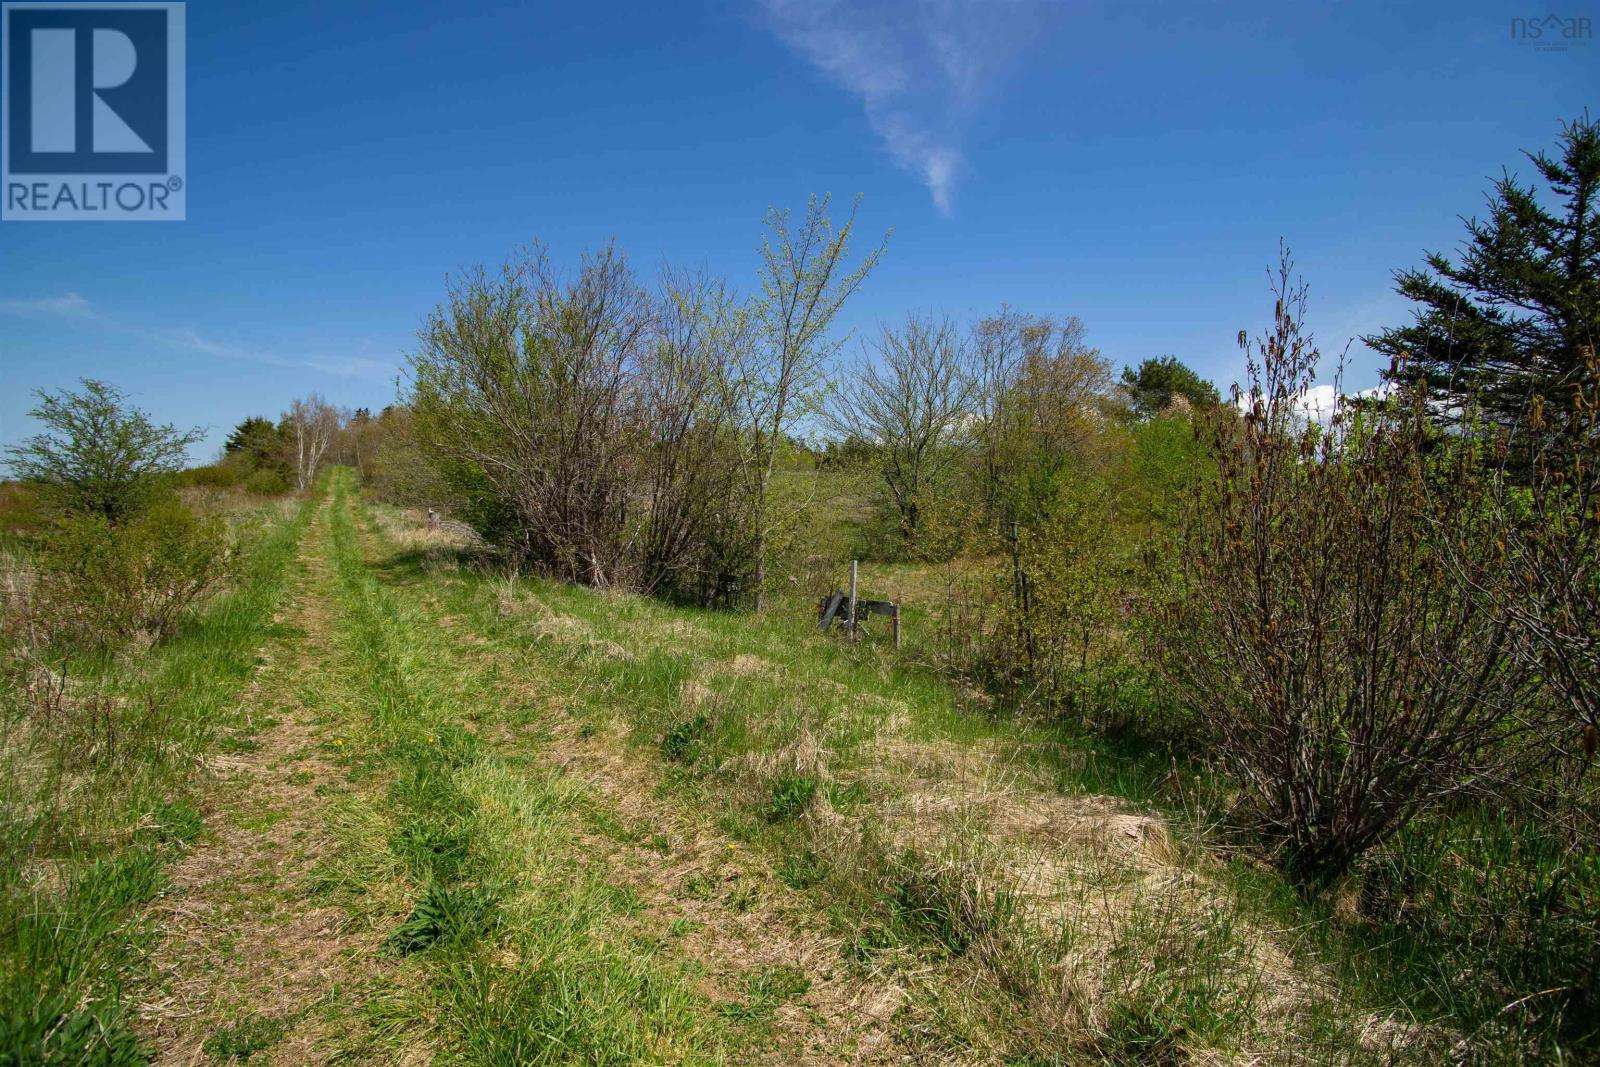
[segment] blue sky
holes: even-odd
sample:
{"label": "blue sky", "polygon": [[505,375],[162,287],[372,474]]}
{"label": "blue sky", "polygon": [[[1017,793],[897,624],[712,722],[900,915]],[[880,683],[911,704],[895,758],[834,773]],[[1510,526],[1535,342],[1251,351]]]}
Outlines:
{"label": "blue sky", "polygon": [[[764,210],[802,204],[809,192],[860,195],[863,236],[894,230],[887,256],[840,323],[857,331],[916,309],[968,320],[1000,306],[1084,318],[1092,341],[1117,365],[1171,352],[1226,387],[1242,369],[1234,338],[1270,317],[1265,270],[1286,238],[1311,286],[1311,324],[1326,349],[1406,316],[1389,276],[1428,249],[1452,249],[1502,166],[1530,173],[1518,150],[1551,146],[1563,120],[1598,102],[1600,41],[1550,53],[1511,40],[1510,17],[1531,12],[1495,4],[1373,5],[1068,3],[1051,0],[914,0],[885,4],[761,0],[646,3],[196,3],[188,4],[188,220],[181,223],[0,223],[0,444],[29,433],[30,392],[94,375],[118,383],[161,420],[211,427],[201,458],[245,415],[278,415],[296,395],[318,390],[337,404],[379,406],[393,399],[403,356],[452,269],[499,260],[524,240],[542,238],[562,262],[614,236],[644,274],[664,260],[706,266],[750,288]],[[1372,385],[1377,360],[1357,345],[1346,385]],[[1600,15],[1564,0],[1558,14]]]}

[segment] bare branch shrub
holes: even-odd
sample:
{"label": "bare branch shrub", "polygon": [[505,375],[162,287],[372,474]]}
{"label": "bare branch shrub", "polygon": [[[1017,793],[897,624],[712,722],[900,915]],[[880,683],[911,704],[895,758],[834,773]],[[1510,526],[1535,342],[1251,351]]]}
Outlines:
{"label": "bare branch shrub", "polygon": [[663,277],[654,336],[641,353],[637,388],[636,433],[642,454],[640,490],[646,519],[640,547],[642,592],[674,594],[705,605],[730,603],[749,565],[751,548],[740,476],[744,442],[740,438],[732,377],[748,355],[752,341],[750,316],[724,283],[701,273],[668,270]]}
{"label": "bare branch shrub", "polygon": [[[396,460],[416,473],[411,490],[444,487],[453,506],[488,540],[560,578],[731,605],[754,589],[758,607],[766,557],[798,514],[776,503],[771,481],[798,414],[815,410],[822,362],[838,348],[827,334],[841,306],[878,260],[875,250],[850,272],[843,267],[854,219],[835,230],[824,198],[813,199],[797,225],[783,211],[769,214],[760,300],[741,303],[721,280],[668,268],[656,295],[645,291],[614,246],[585,258],[575,281],[561,281],[541,246],[530,247],[495,274],[474,270],[450,281],[446,301],[430,316],[412,360],[408,418],[425,455],[378,449],[379,481],[393,480]],[[379,418],[402,432],[405,418]]]}
{"label": "bare branch shrub", "polygon": [[1338,402],[1329,429],[1304,422],[1300,402],[1311,384],[1319,353],[1302,329],[1305,295],[1286,252],[1275,279],[1274,329],[1248,352],[1249,390],[1208,422],[1218,475],[1200,491],[1183,558],[1187,596],[1168,611],[1165,669],[1214,731],[1218,752],[1242,784],[1242,813],[1278,845],[1284,866],[1307,883],[1327,883],[1416,814],[1508,772],[1507,762],[1533,750],[1513,743],[1529,729],[1530,677],[1513,659],[1511,621],[1501,606],[1509,590],[1506,557],[1487,533],[1483,465],[1464,442],[1441,439],[1430,429],[1425,395],[1410,393],[1373,406]]}
{"label": "bare branch shrub", "polygon": [[916,543],[927,494],[937,489],[965,456],[975,416],[971,402],[973,384],[968,365],[969,349],[952,321],[911,314],[899,328],[884,327],[870,350],[847,377],[827,413],[828,424],[843,437],[871,443],[902,537],[908,546]]}
{"label": "bare branch shrub", "polygon": [[1571,383],[1569,395],[1550,407],[1538,396],[1529,410],[1527,434],[1519,446],[1502,445],[1495,497],[1496,511],[1512,558],[1517,594],[1509,600],[1519,631],[1518,651],[1545,680],[1573,721],[1569,733],[1584,765],[1592,761],[1600,744],[1600,360],[1592,345],[1585,352],[1586,377]]}
{"label": "bare branch shrub", "polygon": [[628,382],[652,329],[652,306],[619,251],[610,247],[585,258],[576,281],[563,285],[541,247],[531,246],[494,276],[480,269],[453,280],[445,303],[430,316],[411,364],[414,380],[411,400],[422,439],[469,493],[475,482],[482,497],[478,527],[512,545],[521,556],[559,576],[595,585],[628,584],[632,578],[628,520],[630,462]]}

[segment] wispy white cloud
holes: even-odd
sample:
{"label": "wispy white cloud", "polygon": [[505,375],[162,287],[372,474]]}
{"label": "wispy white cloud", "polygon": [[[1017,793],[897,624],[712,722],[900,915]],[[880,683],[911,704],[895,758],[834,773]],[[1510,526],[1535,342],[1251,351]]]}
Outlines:
{"label": "wispy white cloud", "polygon": [[263,363],[278,366],[295,366],[297,361],[277,359],[234,345],[204,337],[191,327],[181,327],[166,331],[157,331],[149,334],[152,338],[164,341],[174,348],[195,352],[220,358]]}
{"label": "wispy white cloud", "polygon": [[941,213],[951,212],[955,183],[965,163],[960,147],[965,126],[1040,33],[1052,7],[1047,0],[896,0],[886,3],[863,0],[758,0],[771,30],[832,82],[860,98],[869,123],[895,161],[921,179]]}
{"label": "wispy white cloud", "polygon": [[85,298],[73,291],[58,297],[23,299],[0,299],[0,313],[24,316],[54,316],[87,318],[96,317],[96,313]]}
{"label": "wispy white cloud", "polygon": [[366,377],[393,376],[398,371],[395,364],[362,357],[313,357],[303,361],[304,365],[326,374],[344,377]]}
{"label": "wispy white cloud", "polygon": [[371,358],[331,356],[286,357],[206,336],[193,327],[151,328],[127,322],[107,314],[78,293],[68,293],[60,297],[0,299],[0,315],[86,319],[119,333],[157,344],[177,352],[197,353],[217,358],[290,369],[305,370],[337,377],[375,377],[393,373],[393,365]]}

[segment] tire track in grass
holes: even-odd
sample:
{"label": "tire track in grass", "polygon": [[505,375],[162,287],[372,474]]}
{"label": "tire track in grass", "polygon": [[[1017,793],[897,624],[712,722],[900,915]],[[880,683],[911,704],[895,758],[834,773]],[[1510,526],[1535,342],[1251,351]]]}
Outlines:
{"label": "tire track in grass", "polygon": [[[441,580],[430,556],[408,562],[407,547],[388,544],[367,512],[364,543],[393,586],[426,613],[455,662],[473,664],[499,698],[483,718],[484,736],[507,751],[525,752],[543,775],[555,775],[573,789],[567,803],[582,818],[575,835],[578,846],[607,869],[612,884],[636,896],[640,907],[633,924],[663,940],[674,955],[697,963],[699,984],[738,1039],[736,1062],[807,1063],[894,1062],[905,1053],[891,1021],[905,999],[903,989],[848,964],[841,939],[808,900],[783,882],[758,852],[711,828],[706,819],[658,793],[658,777],[624,753],[620,741],[589,735],[560,711],[567,697],[553,684],[573,679],[528,677],[526,657],[495,642],[452,611],[470,614],[471,604],[443,603],[441,593],[461,590],[459,583]],[[423,549],[443,547],[424,534]]]}
{"label": "tire track in grass", "polygon": [[340,910],[306,900],[306,881],[332,842],[321,814],[341,777],[327,755],[329,725],[321,687],[332,640],[326,602],[332,583],[323,545],[327,535],[327,503],[322,500],[301,542],[299,576],[291,604],[278,618],[291,635],[274,643],[242,703],[251,728],[228,740],[222,778],[213,794],[214,820],[224,824],[213,843],[190,854],[175,870],[172,889],[155,908],[166,935],[156,954],[158,977],[143,1010],[163,1063],[186,1064],[233,1059],[286,1064],[325,1063],[340,1052],[334,1026],[339,1003],[355,985],[371,981],[372,936],[350,928]]}
{"label": "tire track in grass", "polygon": [[344,762],[358,786],[331,815],[342,845],[323,866],[318,884],[356,916],[386,923],[381,986],[358,1013],[372,1037],[369,1056],[388,1041],[471,1063],[738,1063],[735,1029],[699,987],[699,968],[672,953],[646,920],[640,897],[584,845],[585,792],[495,737],[500,714],[490,673],[440,640],[436,624],[407,598],[379,584],[364,564],[343,479],[335,485],[329,556],[339,584],[340,704],[351,711]]}

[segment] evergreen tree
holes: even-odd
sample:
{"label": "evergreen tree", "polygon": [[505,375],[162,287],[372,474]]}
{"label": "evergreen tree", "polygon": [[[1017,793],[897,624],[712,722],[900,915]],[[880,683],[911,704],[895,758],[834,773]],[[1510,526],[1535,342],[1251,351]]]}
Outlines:
{"label": "evergreen tree", "polygon": [[1141,415],[1150,416],[1158,414],[1172,403],[1173,397],[1180,395],[1186,398],[1193,407],[1199,408],[1217,404],[1220,397],[1215,387],[1173,356],[1145,359],[1136,370],[1125,366],[1122,375],[1122,383],[1136,411]]}
{"label": "evergreen tree", "polygon": [[279,428],[272,420],[253,415],[241,421],[229,434],[224,443],[225,455],[239,457],[252,469],[267,467],[275,469],[286,467],[283,457],[284,438]]}
{"label": "evergreen tree", "polygon": [[1425,381],[1452,418],[1471,403],[1479,404],[1486,416],[1507,427],[1519,426],[1534,395],[1558,411],[1568,408],[1586,379],[1600,313],[1600,129],[1587,116],[1564,127],[1556,159],[1542,153],[1527,155],[1550,191],[1546,204],[1537,189],[1506,173],[1488,195],[1488,221],[1469,220],[1459,264],[1436,252],[1426,255],[1427,268],[1397,272],[1397,291],[1417,305],[1414,323],[1365,338],[1366,343],[1396,361],[1386,376],[1393,381]]}

